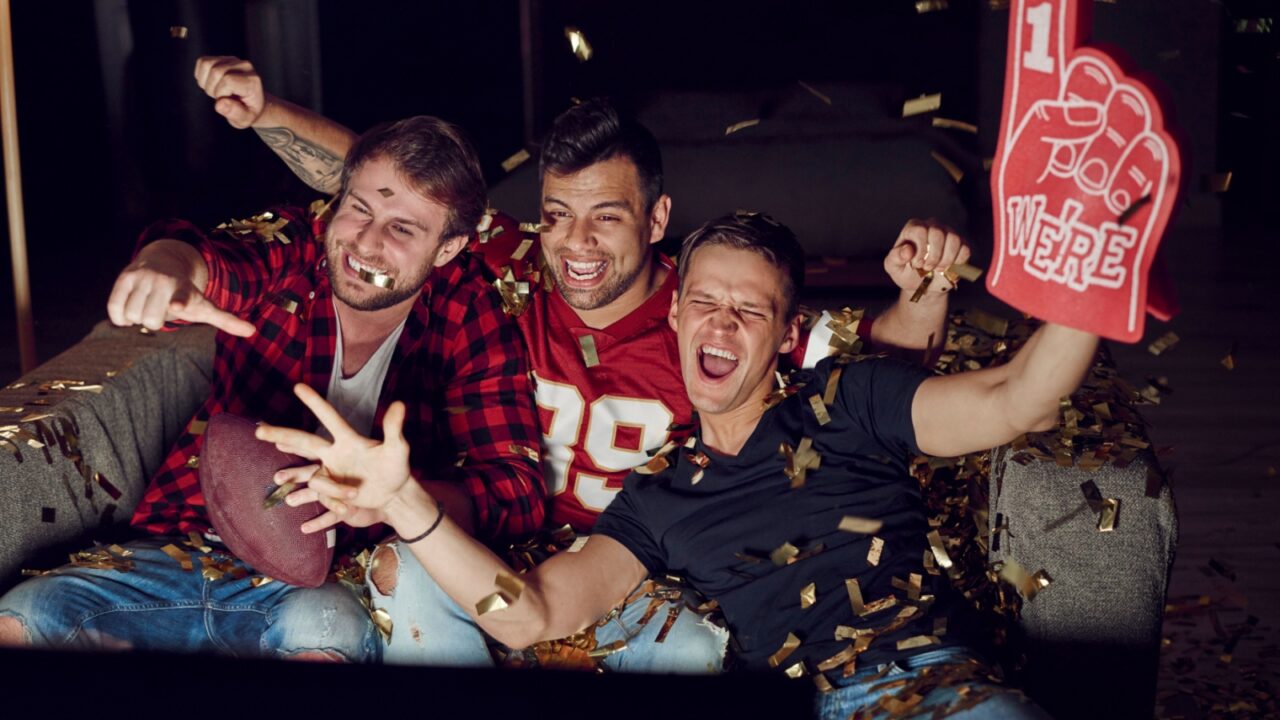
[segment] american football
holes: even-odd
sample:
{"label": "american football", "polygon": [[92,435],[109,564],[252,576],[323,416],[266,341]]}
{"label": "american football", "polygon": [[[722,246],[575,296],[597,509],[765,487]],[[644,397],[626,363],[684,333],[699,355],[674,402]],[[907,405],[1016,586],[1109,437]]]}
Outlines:
{"label": "american football", "polygon": [[214,530],[231,551],[260,573],[291,585],[313,587],[323,584],[333,560],[332,533],[302,534],[300,524],[321,514],[323,508],[315,502],[295,507],[286,504],[264,502],[280,488],[273,481],[273,474],[280,469],[307,463],[303,458],[276,450],[275,445],[255,439],[256,422],[227,412],[211,417],[205,430],[199,470],[200,483]]}

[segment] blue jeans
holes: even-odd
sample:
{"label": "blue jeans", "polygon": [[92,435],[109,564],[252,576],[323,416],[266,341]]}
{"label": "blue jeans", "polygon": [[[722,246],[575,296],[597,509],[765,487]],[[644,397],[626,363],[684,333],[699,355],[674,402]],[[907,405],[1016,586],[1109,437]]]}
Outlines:
{"label": "blue jeans", "polygon": [[[903,690],[902,685],[893,681],[913,680],[921,675],[925,667],[969,663],[973,655],[963,648],[951,647],[924,652],[890,664],[868,667],[836,683],[837,688],[827,693],[818,695],[814,709],[815,720],[846,720],[861,710],[868,717],[890,717],[889,713],[880,709],[878,702],[882,697],[892,697]],[[1017,690],[975,678],[949,687],[938,687],[925,695],[923,700],[901,717],[930,717],[935,709],[947,708],[960,699],[960,688],[969,687],[969,692],[981,691],[987,698],[975,706],[945,716],[965,720],[1009,719],[1049,720],[1050,716],[1028,700]]]}
{"label": "blue jeans", "polygon": [[[288,656],[309,651],[353,662],[378,661],[381,645],[369,614],[350,590],[330,582],[318,588],[300,588],[275,581],[252,587],[253,571],[223,550],[214,550],[209,556],[248,573],[237,580],[229,573],[214,581],[204,580],[198,553],[190,550],[179,537],[152,537],[125,543],[134,567],[128,571],[66,566],[19,584],[0,599],[0,617],[12,617],[21,622],[32,645],[51,648],[98,649],[141,649],[180,652],[210,651],[237,656]],[[159,549],[170,542],[194,556],[194,568],[189,571]]]}
{"label": "blue jeans", "polygon": [[[382,553],[395,552],[399,560],[397,581],[391,593],[382,593],[371,579],[368,584],[375,606],[388,612],[393,622],[393,632],[383,651],[383,659],[388,663],[478,667],[493,666],[487,636],[467,613],[440,588],[407,548],[397,543],[379,549]],[[650,602],[647,596],[623,608],[619,615],[596,629],[597,647],[624,639],[628,647],[605,658],[602,662],[608,670],[623,672],[704,674],[721,672],[728,640],[728,631],[711,624],[687,608],[681,612],[661,643],[654,642],[668,616],[668,606],[660,607],[643,626],[639,623]]]}

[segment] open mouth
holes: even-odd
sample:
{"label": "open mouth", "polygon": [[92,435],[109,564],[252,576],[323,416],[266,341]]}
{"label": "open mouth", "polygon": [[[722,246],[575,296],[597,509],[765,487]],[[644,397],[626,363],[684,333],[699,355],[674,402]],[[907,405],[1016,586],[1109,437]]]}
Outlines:
{"label": "open mouth", "polygon": [[389,289],[393,286],[394,280],[386,271],[358,260],[348,253],[346,255],[348,268],[362,281],[380,288]]}
{"label": "open mouth", "polygon": [[574,284],[590,284],[602,277],[608,265],[608,260],[589,261],[585,262],[563,259],[564,277]]}
{"label": "open mouth", "polygon": [[717,380],[726,376],[733,372],[738,365],[738,357],[730,351],[704,344],[699,349],[699,366],[703,374],[710,379]]}

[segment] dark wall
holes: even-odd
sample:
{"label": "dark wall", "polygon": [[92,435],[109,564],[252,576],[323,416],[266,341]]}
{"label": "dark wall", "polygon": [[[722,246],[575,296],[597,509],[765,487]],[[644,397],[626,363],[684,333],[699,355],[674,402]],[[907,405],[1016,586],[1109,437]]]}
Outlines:
{"label": "dark wall", "polygon": [[[393,2],[389,0],[18,0],[12,4],[24,185],[39,353],[44,359],[77,339],[98,319],[115,273],[127,262],[136,234],[148,220],[177,214],[210,224],[280,200],[307,201],[312,197],[250,133],[232,130],[217,116],[190,76],[200,54],[244,54],[256,61],[271,89],[359,130],[381,120],[428,112],[459,122],[473,137],[492,181],[502,179],[499,163],[524,143],[518,0],[463,2]],[[949,11],[917,15],[912,1],[782,3],[762,0],[731,2],[559,0],[535,3],[540,85],[536,118],[541,128],[574,97],[609,94],[637,107],[668,91],[794,90],[797,81],[861,87],[871,107],[857,110],[893,118],[905,96],[942,91],[946,116],[978,123],[981,133],[954,141],[977,160],[991,153],[998,124],[1007,11],[991,10],[986,0],[951,0]],[[1187,142],[1189,193],[1178,223],[1213,228],[1221,214],[1219,196],[1199,191],[1202,174],[1235,169],[1227,212],[1247,219],[1274,196],[1277,58],[1274,34],[1246,36],[1232,31],[1237,18],[1275,15],[1276,1],[1126,0],[1095,4],[1096,37],[1122,47],[1168,88]],[[8,253],[0,269],[0,382],[17,374]],[[567,24],[581,28],[595,47],[595,57],[583,64],[570,54],[562,31]],[[977,178],[966,189],[968,203],[981,206],[985,183]],[[169,37],[172,24],[190,28],[186,41]]]}

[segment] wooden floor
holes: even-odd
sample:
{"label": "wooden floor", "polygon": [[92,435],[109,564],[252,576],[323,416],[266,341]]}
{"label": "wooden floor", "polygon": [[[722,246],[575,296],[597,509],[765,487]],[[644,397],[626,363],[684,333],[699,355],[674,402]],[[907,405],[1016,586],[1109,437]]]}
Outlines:
{"label": "wooden floor", "polygon": [[[1256,716],[1244,703],[1254,702],[1249,674],[1254,671],[1275,691],[1280,673],[1280,477],[1280,276],[1267,246],[1279,239],[1273,231],[1270,237],[1228,237],[1218,233],[1182,233],[1164,240],[1184,311],[1167,326],[1181,338],[1178,345],[1156,357],[1144,345],[1116,347],[1116,360],[1123,373],[1133,380],[1164,376],[1174,392],[1158,406],[1146,410],[1154,443],[1170,448],[1161,461],[1170,472],[1180,518],[1180,538],[1170,593],[1175,610],[1165,621],[1166,646],[1161,681],[1165,717]],[[1227,708],[1204,713],[1205,699],[1227,699]],[[1238,632],[1241,636],[1225,662],[1223,641]],[[1166,327],[1152,322],[1147,331],[1148,340],[1161,336]],[[1220,362],[1234,348],[1235,369],[1229,370]]]}

